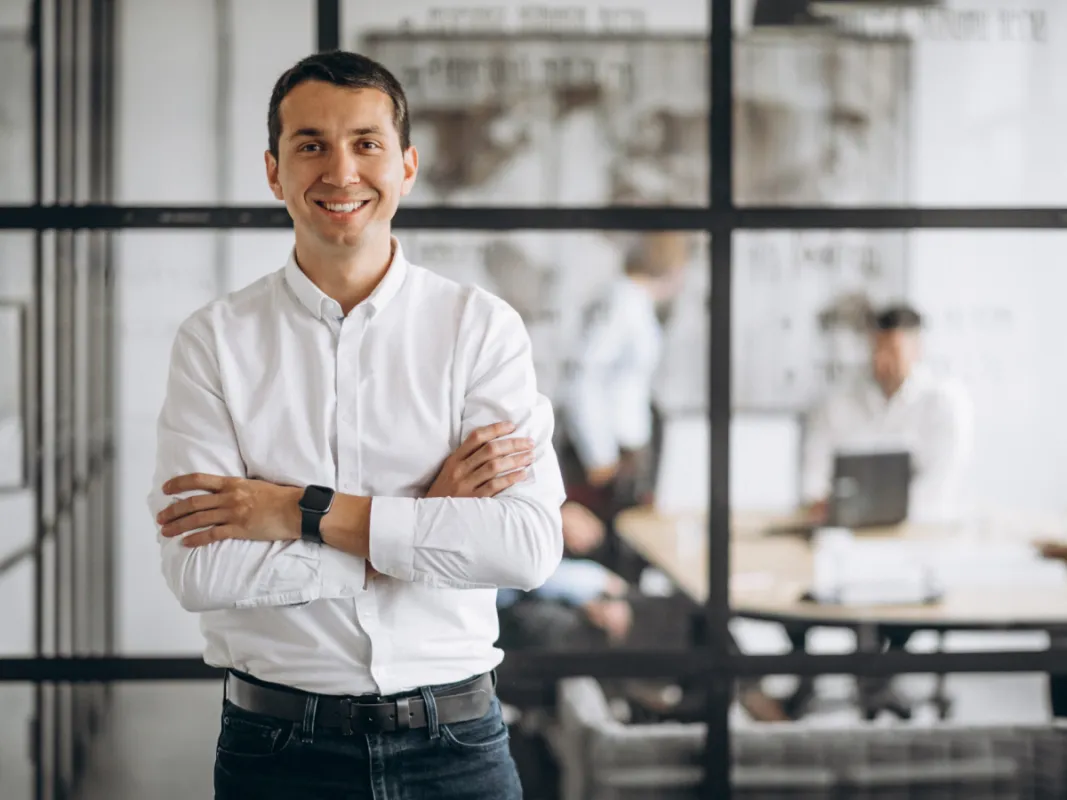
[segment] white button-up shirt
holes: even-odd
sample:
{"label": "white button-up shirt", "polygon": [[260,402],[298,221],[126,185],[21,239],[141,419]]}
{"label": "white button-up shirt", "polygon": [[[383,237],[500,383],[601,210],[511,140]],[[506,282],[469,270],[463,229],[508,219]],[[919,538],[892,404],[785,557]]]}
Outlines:
{"label": "white button-up shirt", "polygon": [[647,445],[651,439],[653,382],[661,357],[663,334],[652,297],[631,279],[622,276],[591,310],[562,398],[567,432],[585,469],[608,466],[618,462],[620,449],[637,450]]}
{"label": "white button-up shirt", "polygon": [[[517,313],[503,301],[478,288],[463,286],[406,262],[395,238],[392,265],[372,294],[344,317],[338,303],[321,292],[291,258],[284,268],[197,311],[181,325],[174,344],[165,403],[159,419],[157,466],[149,505],[153,516],[172,500],[159,491],[165,480],[190,471],[251,478],[298,486],[321,484],[352,495],[371,496],[370,561],[382,575],[365,582],[365,560],[330,547],[302,541],[271,542],[227,540],[192,549],[160,536],[164,577],[184,608],[200,613],[207,662],[308,691],[333,694],[394,693],[425,685],[457,681],[496,667],[502,659],[495,602],[497,587],[531,589],[543,583],[558,565],[562,552],[560,508],[565,496],[552,442],[553,420],[550,402],[537,391],[529,338]],[[536,457],[526,479],[493,498],[424,498],[444,460],[475,428],[500,421],[517,423],[516,436],[534,439]]]}
{"label": "white button-up shirt", "polygon": [[909,520],[920,522],[943,522],[958,519],[962,511],[962,486],[973,447],[973,410],[968,394],[952,380],[938,378],[920,364],[892,397],[887,398],[871,377],[851,381],[831,393],[809,416],[805,439],[801,488],[805,502],[826,500],[831,488],[834,457],[836,453],[905,450],[911,454],[914,473],[909,496]]}

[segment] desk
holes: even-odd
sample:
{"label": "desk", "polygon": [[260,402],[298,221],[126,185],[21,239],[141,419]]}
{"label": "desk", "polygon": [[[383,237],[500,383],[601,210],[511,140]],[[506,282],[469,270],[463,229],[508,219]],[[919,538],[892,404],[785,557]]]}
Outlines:
{"label": "desk", "polygon": [[[731,561],[731,605],[738,616],[784,622],[843,627],[876,625],[945,630],[980,629],[1067,629],[1067,578],[1059,585],[997,587],[948,587],[942,599],[934,604],[891,606],[835,606],[802,601],[800,597],[812,586],[813,556],[808,542],[800,536],[766,533],[772,525],[791,522],[781,515],[735,514],[732,520]],[[659,568],[693,600],[703,605],[708,595],[708,558],[706,537],[680,533],[687,526],[706,526],[704,517],[666,518],[645,507],[622,512],[614,522],[619,537],[651,564]],[[1046,520],[1018,523],[1001,520],[982,527],[982,532],[973,534],[975,543],[1008,539],[1025,542],[1033,539],[1062,537],[1067,530],[1067,523]],[[861,536],[935,540],[961,533],[958,527],[906,525],[862,532]]]}

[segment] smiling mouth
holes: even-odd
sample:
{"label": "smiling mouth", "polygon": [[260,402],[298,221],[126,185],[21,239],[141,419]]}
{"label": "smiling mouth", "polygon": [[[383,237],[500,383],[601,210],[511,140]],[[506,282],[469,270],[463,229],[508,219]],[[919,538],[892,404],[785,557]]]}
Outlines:
{"label": "smiling mouth", "polygon": [[315,204],[329,213],[335,216],[343,216],[357,212],[369,203],[369,200],[365,200],[343,203],[335,203],[315,200]]}

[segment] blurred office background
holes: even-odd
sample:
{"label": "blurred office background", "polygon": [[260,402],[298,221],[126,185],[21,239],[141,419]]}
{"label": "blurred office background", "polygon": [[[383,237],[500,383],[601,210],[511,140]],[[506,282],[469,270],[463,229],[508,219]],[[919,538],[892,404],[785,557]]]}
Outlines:
{"label": "blurred office background", "polygon": [[[219,680],[180,666],[200,657],[198,619],[180,608],[163,581],[147,503],[170,346],[179,323],[197,307],[284,265],[292,238],[263,177],[267,101],[275,79],[333,29],[337,45],[379,58],[406,84],[422,171],[397,235],[411,261],[502,295],[527,321],[542,390],[563,406],[588,318],[647,232],[666,230],[685,278],[662,312],[663,354],[654,383],[656,477],[645,515],[669,532],[649,545],[639,534],[615,533],[629,614],[620,642],[597,639],[611,625],[593,615],[588,650],[699,648],[708,573],[679,571],[678,560],[708,560],[712,243],[713,131],[709,69],[712,4],[705,0],[522,3],[340,0],[0,0],[0,384],[0,656],[30,673],[49,656],[112,656],[171,666],[174,680],[154,680],[129,660],[124,673],[76,683],[36,679],[0,681],[0,799],[209,797],[221,698]],[[690,675],[529,680],[503,693],[529,798],[698,797],[711,758],[729,759],[734,797],[1056,797],[1067,791],[1067,742],[1053,719],[1047,671],[1037,660],[1067,624],[1067,570],[1036,555],[1033,540],[1067,538],[1067,358],[1063,357],[1067,200],[1067,6],[1058,0],[733,0],[732,200],[740,212],[719,228],[730,240],[729,333],[730,426],[729,498],[734,515],[788,515],[801,503],[800,461],[809,409],[825,391],[868,369],[865,309],[905,301],[924,314],[924,358],[932,372],[960,382],[974,404],[974,448],[945,561],[972,565],[939,603],[835,611],[803,604],[780,551],[749,550],[732,574],[733,634],[743,653],[785,654],[795,647],[783,622],[808,622],[811,653],[858,653],[879,621],[908,622],[912,652],[1033,652],[1034,668],[944,675],[936,663],[892,682],[897,704],[880,704],[848,673],[817,677],[811,698],[785,722],[762,722],[738,702],[729,708],[730,753],[707,744],[703,694]],[[769,697],[789,697],[800,681],[783,669],[758,684]],[[591,228],[589,210],[625,212],[627,223]],[[96,207],[70,222],[48,205]],[[477,209],[512,209],[487,226]],[[936,226],[911,208],[942,210]]]}

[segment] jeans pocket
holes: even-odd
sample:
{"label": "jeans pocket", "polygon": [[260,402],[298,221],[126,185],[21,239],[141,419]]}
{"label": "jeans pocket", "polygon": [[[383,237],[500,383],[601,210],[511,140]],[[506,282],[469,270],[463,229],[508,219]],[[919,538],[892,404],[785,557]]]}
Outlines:
{"label": "jeans pocket", "polygon": [[296,723],[269,718],[229,706],[224,711],[222,717],[222,726],[217,745],[217,750],[219,754],[244,758],[260,758],[278,755],[289,745],[293,738]]}
{"label": "jeans pocket", "polygon": [[483,717],[473,720],[442,725],[440,729],[443,741],[460,750],[482,752],[490,751],[507,745],[509,738],[509,731],[503,720],[498,700],[494,696],[490,709]]}

